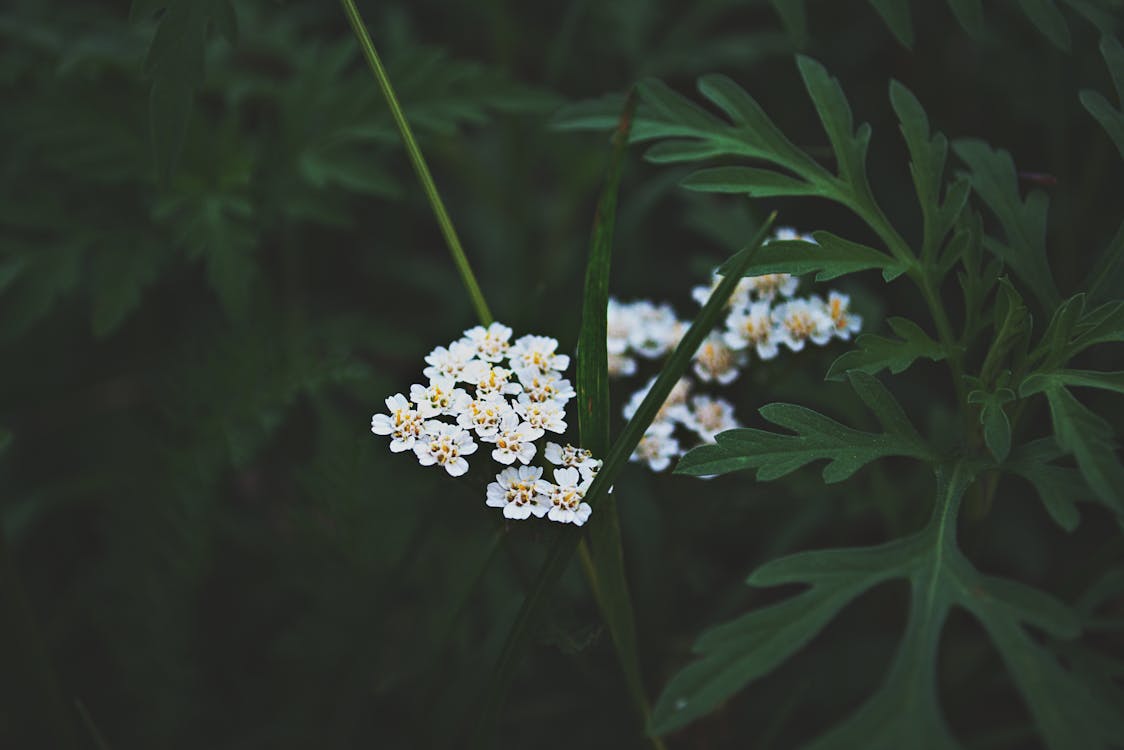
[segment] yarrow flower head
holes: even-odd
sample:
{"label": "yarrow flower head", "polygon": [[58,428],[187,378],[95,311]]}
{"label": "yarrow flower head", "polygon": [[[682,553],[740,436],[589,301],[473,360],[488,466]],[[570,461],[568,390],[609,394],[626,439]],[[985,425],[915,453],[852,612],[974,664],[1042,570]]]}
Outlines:
{"label": "yarrow flower head", "polygon": [[564,446],[548,441],[543,456],[552,464],[563,467],[576,468],[585,476],[592,478],[602,466],[602,461],[593,457],[591,451],[568,444]]}
{"label": "yarrow flower head", "polygon": [[662,471],[670,466],[671,460],[681,454],[680,446],[678,440],[673,436],[674,426],[671,422],[659,421],[654,421],[645,432],[630,460],[646,462],[653,471]]}
{"label": "yarrow flower head", "polygon": [[549,337],[530,335],[526,335],[517,340],[510,350],[510,360],[515,370],[534,370],[544,374],[552,371],[564,371],[569,365],[569,355],[554,353],[558,345],[557,340]]}
{"label": "yarrow flower head", "polygon": [[450,377],[442,376],[431,379],[429,386],[424,386],[417,384],[411,386],[411,400],[416,404],[419,415],[425,418],[441,415],[447,415],[454,416],[460,413],[471,400],[466,391],[455,386],[455,381]]}
{"label": "yarrow flower head", "polygon": [[417,439],[422,435],[424,420],[418,412],[413,409],[410,402],[401,394],[396,394],[384,400],[389,414],[377,414],[372,417],[371,429],[374,434],[392,436],[391,451],[397,453],[412,449]]}
{"label": "yarrow flower head", "polygon": [[[735,380],[754,356],[764,362],[779,357],[782,345],[795,353],[810,344],[823,345],[834,338],[848,339],[861,329],[861,318],[849,309],[849,297],[833,290],[829,292],[826,303],[820,296],[796,297],[801,278],[788,274],[777,273],[739,279],[726,306],[725,326],[712,332],[694,355],[692,375],[703,384],[727,385]],[[686,376],[669,395],[632,457],[659,471],[689,448],[700,443],[713,442],[718,433],[738,426],[730,402],[701,393],[687,402],[695,380]],[[688,327],[687,321],[679,320],[670,307],[643,300],[627,303],[609,299],[607,343],[610,376],[617,379],[638,373],[642,359],[663,356],[675,348]],[[692,288],[692,296],[701,306],[706,304],[724,278],[715,271],[708,284]],[[767,242],[793,240],[816,244],[815,237],[781,226]],[[628,398],[622,412],[630,420],[649,390],[654,378]],[[687,431],[695,437],[679,439]]]}
{"label": "yarrow flower head", "polygon": [[727,346],[734,350],[739,351],[752,346],[761,360],[768,360],[777,356],[779,350],[777,341],[776,328],[771,315],[769,302],[755,302],[747,308],[736,308],[726,320],[727,329],[723,337]]}
{"label": "yarrow flower head", "polygon": [[443,346],[436,347],[424,360],[429,366],[423,370],[423,375],[431,381],[440,377],[450,378],[456,381],[461,380],[466,366],[472,361],[476,354],[475,348],[469,343],[463,341],[454,342],[447,348]]}
{"label": "yarrow flower head", "polygon": [[477,447],[469,432],[458,426],[434,420],[425,422],[423,434],[413,447],[421,465],[425,466],[437,464],[443,467],[452,476],[460,476],[468,472],[468,462],[464,457],[475,452]]}
{"label": "yarrow flower head", "polygon": [[723,386],[733,382],[739,376],[739,369],[743,362],[743,357],[729,346],[722,335],[716,332],[712,332],[701,346],[695,356],[693,368],[696,375],[705,382],[715,381]]}
{"label": "yarrow flower head", "polygon": [[548,443],[546,460],[576,474],[575,482],[567,472],[547,493],[539,491],[544,468],[530,464],[540,452],[535,443],[548,432],[559,434],[566,432],[565,405],[576,396],[572,384],[562,375],[571,358],[557,352],[558,340],[546,336],[526,335],[512,342],[512,329],[500,323],[469,328],[460,339],[433,349],[425,358],[423,373],[428,383],[411,385],[409,398],[399,393],[385,399],[387,413],[372,415],[371,429],[374,434],[391,437],[390,448],[394,454],[412,450],[421,466],[440,466],[453,476],[462,476],[470,470],[468,457],[478,452],[478,441],[492,445],[491,459],[505,466],[486,489],[486,506],[501,507],[506,518],[548,517],[559,522],[582,524],[589,518],[590,506],[581,499],[602,463],[584,449]]}
{"label": "yarrow flower head", "polygon": [[781,305],[773,310],[772,317],[779,329],[781,341],[793,351],[801,351],[809,340],[818,345],[826,344],[831,339],[834,328],[834,323],[822,307],[807,300],[792,300]]}
{"label": "yarrow flower head", "polygon": [[496,476],[496,480],[487,486],[486,506],[502,508],[504,517],[515,520],[523,520],[533,515],[540,519],[551,509],[547,498],[538,491],[537,484],[542,475],[543,469],[534,465],[506,468]]}
{"label": "yarrow flower head", "polygon": [[481,361],[495,363],[502,361],[507,355],[511,345],[509,340],[512,334],[511,328],[498,322],[494,322],[486,328],[482,326],[477,326],[465,331],[465,338],[461,341],[472,346]]}
{"label": "yarrow flower head", "polygon": [[553,470],[554,483],[540,479],[536,486],[537,491],[546,498],[549,504],[548,518],[554,521],[581,526],[587,521],[591,513],[591,507],[583,501],[586,492],[592,482],[592,478],[584,478],[578,469],[567,467]]}

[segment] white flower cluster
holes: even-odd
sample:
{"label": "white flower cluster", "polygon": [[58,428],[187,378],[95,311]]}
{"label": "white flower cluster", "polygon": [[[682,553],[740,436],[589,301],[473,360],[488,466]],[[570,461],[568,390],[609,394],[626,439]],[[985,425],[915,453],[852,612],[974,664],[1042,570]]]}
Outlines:
{"label": "white flower cluster", "polygon": [[498,322],[486,327],[478,326],[466,331],[461,339],[434,349],[425,359],[423,374],[429,383],[411,385],[409,399],[398,393],[386,399],[387,413],[372,416],[372,433],[391,437],[391,452],[413,451],[422,466],[441,466],[453,477],[464,475],[469,467],[467,457],[477,452],[480,443],[492,444],[491,459],[506,466],[486,489],[486,505],[501,508],[508,519],[525,519],[531,516],[581,525],[590,517],[590,506],[582,500],[601,464],[589,451],[548,441],[542,455],[553,466],[554,483],[543,478],[543,467],[529,465],[537,452],[536,442],[548,432],[560,434],[566,431],[565,404],[576,395],[571,383],[561,376],[571,358],[556,352],[559,343],[551,337],[528,335],[511,342],[512,329]]}
{"label": "white flower cluster", "polygon": [[[731,384],[748,364],[753,351],[761,361],[778,357],[782,346],[799,353],[809,343],[823,346],[833,338],[848,339],[861,328],[861,317],[850,311],[848,296],[832,290],[825,301],[821,296],[795,297],[800,279],[788,274],[771,274],[740,279],[729,302],[724,326],[712,332],[694,355],[693,372],[699,381],[724,385]],[[714,441],[715,434],[738,426],[731,402],[707,395],[690,396],[695,385],[692,379],[684,376],[674,388],[632,456],[632,460],[646,462],[653,471],[661,471],[686,451],[674,434],[678,425],[697,436],[694,443]],[[643,300],[625,304],[610,298],[608,310],[608,344],[610,377],[623,377],[637,374],[639,360],[661,358],[675,349],[689,326],[668,304],[659,305]],[[692,297],[704,306],[723,278],[714,272],[710,285],[693,288]],[[624,416],[630,419],[654,382],[649,380],[624,406]],[[788,228],[778,228],[771,239],[815,241]]]}

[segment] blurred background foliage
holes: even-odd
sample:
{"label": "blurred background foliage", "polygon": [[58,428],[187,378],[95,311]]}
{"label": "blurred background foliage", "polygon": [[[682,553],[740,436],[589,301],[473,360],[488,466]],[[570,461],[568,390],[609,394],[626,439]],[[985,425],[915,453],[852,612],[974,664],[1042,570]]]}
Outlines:
{"label": "blurred background foliage", "polygon": [[[0,508],[6,546],[0,734],[4,747],[219,748],[454,747],[471,723],[481,686],[541,555],[542,526],[503,526],[483,504],[483,476],[456,482],[389,453],[368,431],[369,414],[420,377],[422,356],[475,321],[385,107],[336,4],[229,0],[117,3],[12,1],[0,14],[3,164],[0,168]],[[1062,293],[1073,291],[1120,221],[1122,188],[1113,144],[1077,100],[1079,88],[1112,91],[1096,40],[1119,27],[1119,2],[987,3],[983,26],[964,23],[966,3],[762,2],[735,0],[463,4],[424,1],[360,3],[496,316],[519,331],[555,335],[572,352],[593,207],[608,155],[607,137],[551,129],[560,106],[616,92],[651,74],[686,92],[701,72],[724,72],[754,94],[798,145],[827,147],[791,61],[797,49],[815,55],[844,83],[857,116],[874,125],[870,180],[891,217],[919,234],[904,152],[885,92],[891,76],[907,83],[945,134],[980,137],[1012,152],[1018,168],[1052,194],[1049,248]],[[617,490],[646,673],[653,695],[682,664],[703,627],[786,594],[743,585],[751,567],[784,553],[842,543],[874,543],[922,524],[930,492],[892,463],[866,468],[855,482],[824,487],[812,469],[764,486],[742,475],[709,482],[629,468]],[[633,160],[625,171],[611,289],[618,298],[667,300],[690,316],[690,288],[747,239],[764,209],[779,208],[782,224],[873,242],[854,220],[833,205],[695,195],[676,188],[685,172]],[[902,626],[906,585],[886,584],[852,606],[802,653],[712,716],[669,738],[671,747],[793,747],[854,709],[881,679]],[[608,637],[579,575],[571,571],[530,649],[501,725],[500,747],[641,747]],[[1016,479],[1005,482],[991,511],[962,530],[966,550],[984,571],[1015,576],[1073,603],[1101,576],[1121,576],[1120,532],[1102,508],[1083,504],[1083,525],[1064,535]],[[975,748],[1035,747],[1025,711],[976,624],[962,614],[951,620],[942,645],[942,701],[955,731]],[[728,390],[746,423],[768,401],[796,401],[860,425],[866,418],[844,386],[822,381],[844,344],[755,368]],[[916,364],[919,375],[895,387],[906,409],[938,436],[950,417],[947,377],[933,364]],[[843,284],[872,332],[888,314],[911,316],[921,302],[868,273]],[[1062,14],[1069,34],[1046,36],[1035,16],[1046,5]],[[1120,631],[1108,629],[1098,646],[1124,659]],[[1030,437],[1049,431],[1043,409],[1023,426]],[[1119,402],[1089,397],[1111,421]],[[1120,680],[1122,662],[1104,662],[1105,673]]]}

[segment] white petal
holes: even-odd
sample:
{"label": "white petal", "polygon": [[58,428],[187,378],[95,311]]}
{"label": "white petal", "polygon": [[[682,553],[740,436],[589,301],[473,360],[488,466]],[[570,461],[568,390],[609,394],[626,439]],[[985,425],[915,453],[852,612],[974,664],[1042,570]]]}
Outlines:
{"label": "white petal", "polygon": [[467,461],[462,458],[458,457],[445,463],[445,468],[449,475],[456,477],[465,474],[468,470],[469,466]]}
{"label": "white petal", "polygon": [[390,416],[382,414],[372,415],[371,430],[374,434],[381,435],[390,435],[394,430],[393,422]]}
{"label": "white petal", "polygon": [[515,520],[523,520],[527,518],[531,515],[531,509],[526,505],[520,506],[513,503],[505,506],[502,514],[507,518]]}

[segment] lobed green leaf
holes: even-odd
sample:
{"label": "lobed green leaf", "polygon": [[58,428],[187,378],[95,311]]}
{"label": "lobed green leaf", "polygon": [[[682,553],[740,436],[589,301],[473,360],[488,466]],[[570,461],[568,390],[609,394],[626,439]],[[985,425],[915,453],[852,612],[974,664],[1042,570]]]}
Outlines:
{"label": "lobed green leaf", "polygon": [[1013,473],[1031,483],[1048,513],[1057,524],[1069,533],[1075,530],[1080,520],[1075,500],[1091,498],[1091,493],[1080,472],[1074,469],[1054,465],[1050,462],[1064,454],[1051,437],[1029,442],[1015,449],[1003,465],[1004,470]]}
{"label": "lobed green leaf", "polygon": [[[757,276],[770,273],[787,273],[799,275],[814,273],[816,281],[825,281],[865,270],[881,270],[884,280],[893,280],[906,271],[905,267],[887,254],[864,245],[846,240],[825,231],[815,231],[813,235],[815,243],[798,240],[770,241],[755,254],[754,262],[747,266],[746,276]],[[719,267],[718,273],[726,276],[739,257],[735,255]]]}
{"label": "lobed green leaf", "polygon": [[941,362],[946,356],[943,347],[926,334],[916,323],[904,318],[894,317],[887,320],[890,327],[901,340],[896,340],[874,334],[862,334],[855,339],[858,349],[847,352],[836,359],[829,368],[826,378],[830,380],[841,380],[848,371],[861,371],[873,375],[885,369],[896,375],[912,365],[919,357]]}
{"label": "lobed green leaf", "polygon": [[690,451],[680,460],[675,472],[697,476],[718,475],[740,470],[757,469],[757,480],[764,481],[780,478],[812,462],[828,460],[822,476],[827,483],[842,481],[866,464],[884,456],[899,455],[932,461],[933,455],[890,394],[871,376],[864,373],[850,373],[851,385],[888,431],[882,434],[868,433],[845,426],[815,411],[792,404],[769,404],[758,410],[767,421],[796,433],[790,435],[749,428],[734,429],[718,434],[716,444],[701,446]]}

